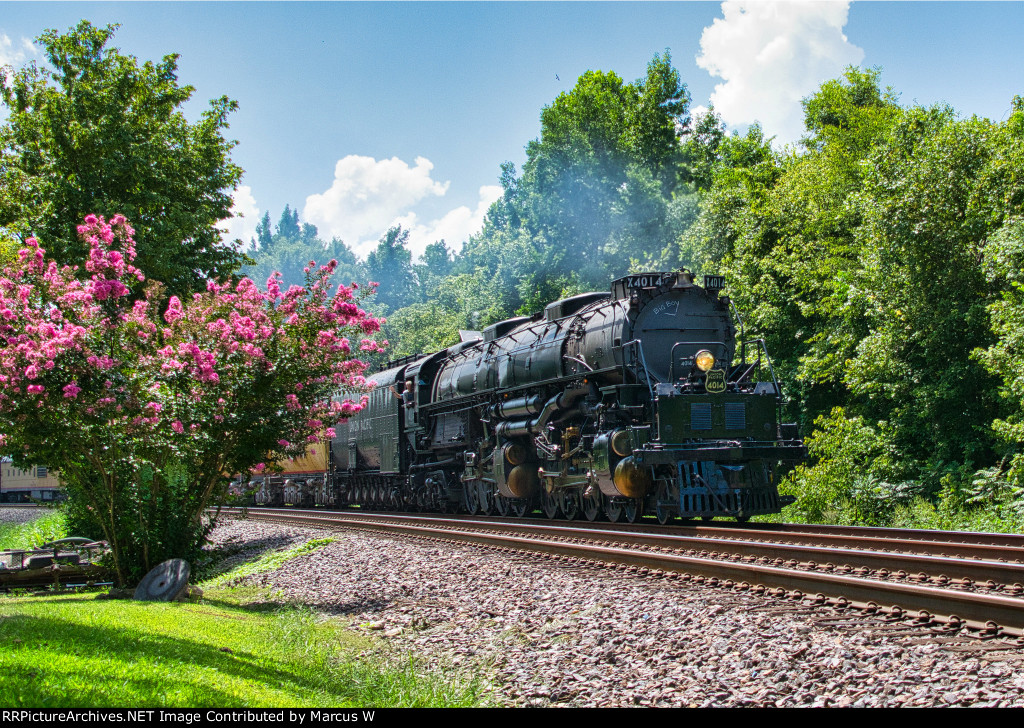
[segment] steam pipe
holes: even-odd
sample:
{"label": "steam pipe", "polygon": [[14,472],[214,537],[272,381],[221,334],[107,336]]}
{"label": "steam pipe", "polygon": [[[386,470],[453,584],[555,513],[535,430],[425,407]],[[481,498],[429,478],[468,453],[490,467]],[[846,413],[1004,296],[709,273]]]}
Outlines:
{"label": "steam pipe", "polygon": [[494,419],[508,419],[514,417],[519,417],[536,414],[541,411],[543,405],[543,401],[540,395],[534,395],[509,400],[498,403],[488,408],[488,416]]}
{"label": "steam pipe", "polygon": [[442,461],[411,465],[409,468],[410,471],[416,471],[447,466],[456,463],[456,459],[450,458]]}
{"label": "steam pipe", "polygon": [[536,433],[545,426],[555,412],[569,408],[574,402],[589,393],[586,387],[565,391],[556,395],[547,401],[537,418],[532,420],[528,419],[500,422],[495,427],[495,434],[500,438],[510,438],[526,436],[532,433]]}

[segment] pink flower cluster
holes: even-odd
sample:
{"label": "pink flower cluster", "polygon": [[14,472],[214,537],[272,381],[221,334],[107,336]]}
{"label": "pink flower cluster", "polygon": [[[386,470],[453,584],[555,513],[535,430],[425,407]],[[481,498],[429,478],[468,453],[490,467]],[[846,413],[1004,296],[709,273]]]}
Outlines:
{"label": "pink flower cluster", "polygon": [[89,280],[78,279],[79,268],[58,267],[33,238],[28,239],[15,265],[0,273],[0,430],[8,447],[32,441],[31,428],[46,420],[68,427],[72,437],[97,425],[111,442],[137,439],[149,448],[177,442],[176,447],[218,447],[246,436],[254,422],[273,420],[278,436],[269,441],[267,456],[276,460],[282,453],[297,454],[308,443],[333,433],[332,425],[362,409],[367,401],[331,401],[337,388],[359,389],[366,364],[351,358],[352,336],[360,337],[360,351],[380,351],[380,344],[363,336],[379,331],[381,322],[357,306],[358,285],[332,287],[330,277],[338,262],[318,267],[311,261],[307,285],[281,290],[279,273],[269,279],[263,291],[249,278],[235,283],[208,282],[205,292],[193,294],[189,301],[172,295],[164,302],[155,288],[140,289],[146,278],[132,263],[136,256],[132,229],[121,215],[106,220],[91,214],[77,230],[90,249],[84,264]]}

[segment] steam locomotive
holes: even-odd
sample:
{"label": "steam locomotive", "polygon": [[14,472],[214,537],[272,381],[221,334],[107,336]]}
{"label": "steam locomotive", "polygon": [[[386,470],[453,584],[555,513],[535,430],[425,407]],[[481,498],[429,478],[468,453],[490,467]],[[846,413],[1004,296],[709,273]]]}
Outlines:
{"label": "steam locomotive", "polygon": [[338,507],[357,505],[368,508],[525,516],[539,509],[548,517],[635,521],[651,513],[663,524],[675,518],[748,517],[777,512],[794,499],[777,493],[779,466],[807,457],[795,424],[780,424],[781,392],[762,340],[738,341],[722,276],[705,276],[702,287],[685,271],[629,275],[613,281],[610,292],[586,293],[550,303],[543,312],[496,323],[479,332],[461,332],[463,341],[442,351],[398,360],[369,378],[368,407],[336,427],[336,436],[319,455],[291,462],[283,473],[253,480],[256,503]]}

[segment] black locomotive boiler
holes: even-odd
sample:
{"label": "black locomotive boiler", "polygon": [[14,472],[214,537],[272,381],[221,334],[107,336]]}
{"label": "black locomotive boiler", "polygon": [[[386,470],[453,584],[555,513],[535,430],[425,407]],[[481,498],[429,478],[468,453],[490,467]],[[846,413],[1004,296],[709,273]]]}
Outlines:
{"label": "black locomotive boiler", "polygon": [[791,501],[777,491],[778,465],[806,457],[795,425],[779,424],[781,393],[762,341],[737,342],[729,299],[722,294],[723,278],[706,275],[702,288],[688,271],[631,275],[614,281],[610,293],[587,293],[551,303],[540,313],[499,322],[443,351],[399,360],[369,378],[369,406],[336,428],[321,489],[333,505],[523,516],[539,508],[549,517],[634,521],[651,512],[663,523],[676,518],[731,516],[743,521],[753,515],[777,512]]}

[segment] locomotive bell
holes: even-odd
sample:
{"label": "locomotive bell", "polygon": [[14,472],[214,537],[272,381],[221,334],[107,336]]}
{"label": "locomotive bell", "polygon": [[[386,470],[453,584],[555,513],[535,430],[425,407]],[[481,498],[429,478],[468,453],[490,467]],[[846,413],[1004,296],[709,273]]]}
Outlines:
{"label": "locomotive bell", "polygon": [[692,272],[685,268],[678,271],[675,275],[675,282],[672,288],[686,288],[694,286],[694,276]]}
{"label": "locomotive bell", "polygon": [[630,498],[638,498],[645,495],[651,483],[648,469],[638,465],[631,455],[620,461],[616,467],[613,478],[616,488],[622,496]]}

